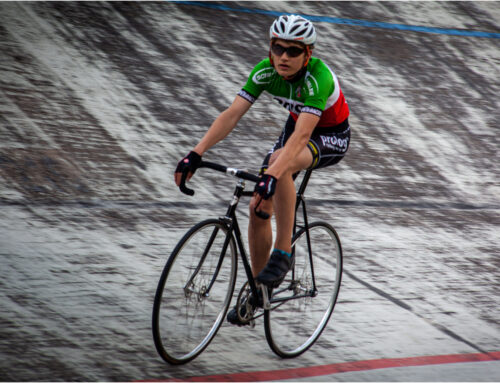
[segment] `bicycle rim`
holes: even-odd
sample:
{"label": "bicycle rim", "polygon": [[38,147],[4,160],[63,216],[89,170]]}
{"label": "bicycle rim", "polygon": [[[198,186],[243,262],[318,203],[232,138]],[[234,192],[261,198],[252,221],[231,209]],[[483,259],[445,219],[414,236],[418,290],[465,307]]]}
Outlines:
{"label": "bicycle rim", "polygon": [[223,248],[227,235],[227,227],[218,220],[208,220],[200,223],[187,232],[178,244],[169,258],[159,281],[153,308],[153,336],[158,353],[166,361],[172,364],[183,364],[195,358],[206,348],[216,334],[224,319],[234,290],[237,264],[235,239],[231,236],[225,252]]}
{"label": "bicycle rim", "polygon": [[[322,222],[315,222],[309,226],[309,231],[312,254],[312,265],[310,258],[306,230],[302,229],[294,237],[292,244],[295,254],[295,266],[287,275],[286,279],[273,293],[273,300],[284,298],[294,298],[281,303],[273,303],[271,309],[265,312],[265,327],[266,337],[270,347],[278,355],[285,358],[298,356],[307,350],[318,339],[329,320],[334,308],[338,295],[341,281],[342,267],[342,253],[340,241],[336,232],[329,224]],[[312,293],[315,285],[316,293]]]}

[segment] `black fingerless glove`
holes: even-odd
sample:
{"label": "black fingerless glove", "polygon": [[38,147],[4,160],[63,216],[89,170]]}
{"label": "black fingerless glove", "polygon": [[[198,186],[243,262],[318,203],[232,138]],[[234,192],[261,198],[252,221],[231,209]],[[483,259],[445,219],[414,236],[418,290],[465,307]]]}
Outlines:
{"label": "black fingerless glove", "polygon": [[175,171],[175,173],[182,173],[187,169],[192,173],[194,174],[201,162],[202,158],[199,154],[193,151],[192,150],[189,154],[180,161],[179,162]]}
{"label": "black fingerless glove", "polygon": [[258,194],[261,195],[264,200],[266,200],[272,197],[275,192],[276,184],[278,180],[273,176],[268,174],[264,174],[260,176],[261,180],[256,184],[254,191]]}

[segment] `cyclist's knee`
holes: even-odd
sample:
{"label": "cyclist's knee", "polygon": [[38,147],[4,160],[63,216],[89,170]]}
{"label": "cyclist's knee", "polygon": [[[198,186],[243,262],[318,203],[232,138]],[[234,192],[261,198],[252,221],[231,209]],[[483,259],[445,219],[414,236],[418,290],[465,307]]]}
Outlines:
{"label": "cyclist's knee", "polygon": [[269,160],[269,166],[271,166],[277,159],[281,153],[282,151],[282,149],[281,148],[272,153],[272,154]]}
{"label": "cyclist's knee", "polygon": [[[313,161],[313,157],[311,152],[308,148],[304,148],[297,157],[294,158],[289,164],[289,168],[287,171],[287,175],[292,176],[302,170],[310,167]],[[269,164],[268,168],[276,161],[282,152],[282,147],[274,152],[272,154],[269,160]]]}

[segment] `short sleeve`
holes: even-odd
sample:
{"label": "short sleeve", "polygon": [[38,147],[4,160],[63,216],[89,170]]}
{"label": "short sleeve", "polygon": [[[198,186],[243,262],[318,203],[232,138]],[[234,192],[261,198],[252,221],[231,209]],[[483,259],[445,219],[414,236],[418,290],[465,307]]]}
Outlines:
{"label": "short sleeve", "polygon": [[250,74],[246,83],[243,87],[238,94],[249,102],[253,103],[268,86],[274,73],[276,72],[274,68],[270,63],[269,58],[266,58],[256,65]]}

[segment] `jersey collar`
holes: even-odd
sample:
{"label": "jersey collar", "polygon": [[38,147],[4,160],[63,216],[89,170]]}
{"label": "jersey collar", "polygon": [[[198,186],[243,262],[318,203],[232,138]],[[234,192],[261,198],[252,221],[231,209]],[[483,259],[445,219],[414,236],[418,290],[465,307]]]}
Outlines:
{"label": "jersey collar", "polygon": [[302,79],[306,73],[307,71],[307,67],[304,67],[298,71],[291,79],[286,79],[284,80],[290,83],[294,83]]}

